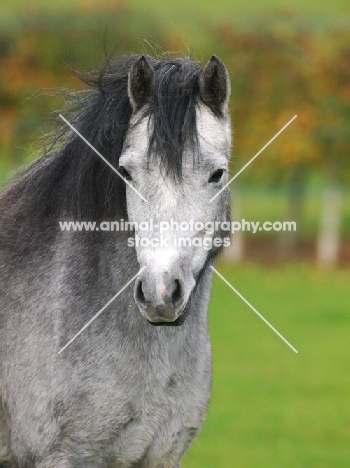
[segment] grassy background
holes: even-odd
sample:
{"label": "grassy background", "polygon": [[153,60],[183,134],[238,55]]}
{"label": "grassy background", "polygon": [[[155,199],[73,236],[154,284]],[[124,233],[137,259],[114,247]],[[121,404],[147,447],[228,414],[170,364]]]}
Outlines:
{"label": "grassy background", "polygon": [[[272,189],[263,185],[259,186],[246,185],[242,185],[240,196],[240,217],[253,222],[259,221],[261,225],[266,221],[285,221],[288,210],[288,194],[286,188],[276,189]],[[300,223],[297,227],[301,239],[308,239],[315,238],[318,234],[324,194],[322,188],[309,186],[303,205],[303,214]],[[350,192],[346,188],[343,195],[342,206],[341,237],[348,240],[350,236]],[[268,231],[257,234],[266,238],[281,237],[284,233]],[[235,212],[236,201],[233,196],[232,203],[232,211]],[[250,235],[247,231],[246,235]]]}
{"label": "grassy background", "polygon": [[[306,12],[315,15],[337,15],[341,13],[349,13],[350,8],[348,0],[309,0],[305,2],[302,0],[266,0],[262,1],[256,0],[237,0],[233,2],[230,0],[217,0],[215,3],[210,0],[203,0],[199,3],[195,1],[183,0],[177,0],[177,2],[150,0],[131,0],[128,2],[120,0],[101,0],[99,2],[101,9],[114,3],[120,4],[125,3],[131,4],[134,8],[139,9],[151,10],[155,16],[163,16],[167,20],[175,22],[179,18],[183,17],[185,12],[190,13],[192,18],[204,17],[211,17],[214,19],[228,19],[228,12],[250,13],[253,11],[258,12],[272,10],[278,8]],[[58,11],[63,9],[80,8],[88,8],[93,3],[88,0],[59,0],[50,4],[45,0],[35,0],[30,4],[25,0],[2,0],[1,5],[2,10],[12,12],[19,9],[30,11],[34,8],[55,9]]]}
{"label": "grassy background", "polygon": [[162,12],[169,18],[169,11],[174,12],[180,10],[185,6],[190,12],[195,12],[199,15],[211,16],[215,19],[227,19],[230,12],[249,12],[253,11],[258,12],[270,10],[274,10],[277,8],[309,12],[313,14],[338,14],[342,12],[349,12],[350,8],[347,0],[336,0],[333,2],[329,0],[309,0],[306,2],[302,0],[263,0],[265,1],[253,0],[219,0],[213,2],[209,0],[203,0],[199,3],[193,1],[179,0],[175,3],[167,1],[159,3],[157,0],[131,0],[131,5],[142,5],[148,8],[152,8],[155,13]]}
{"label": "grassy background", "polygon": [[337,468],[350,466],[350,407],[349,403],[350,373],[349,333],[350,329],[349,302],[350,271],[323,272],[301,264],[292,264],[276,269],[253,266],[235,267],[222,264],[217,268],[259,311],[268,320],[294,345],[300,354],[293,353],[218,277],[214,277],[214,286],[210,310],[211,333],[214,355],[213,394],[207,420],[200,436],[184,459],[183,468],[249,468],[253,467],[314,468]]}

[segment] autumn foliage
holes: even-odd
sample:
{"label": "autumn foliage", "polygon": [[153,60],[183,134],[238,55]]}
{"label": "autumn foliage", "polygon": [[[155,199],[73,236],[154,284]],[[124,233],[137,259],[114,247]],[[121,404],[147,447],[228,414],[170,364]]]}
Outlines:
{"label": "autumn foliage", "polygon": [[[246,176],[254,180],[273,181],[288,174],[289,169],[301,165],[303,170],[330,173],[337,179],[348,179],[350,174],[350,44],[348,31],[344,29],[319,30],[305,21],[296,25],[294,17],[285,13],[282,19],[267,26],[263,18],[248,28],[236,27],[230,23],[217,25],[208,29],[211,47],[207,52],[208,57],[214,52],[221,56],[227,65],[232,79],[232,94],[231,111],[234,123],[235,145],[235,165],[245,162],[294,115],[299,115],[291,129],[273,144],[258,164],[252,168]],[[96,6],[96,2],[83,0],[79,10],[59,17],[34,11],[19,16],[15,27],[5,29],[0,34],[0,148],[4,157],[19,164],[24,152],[20,148],[28,145],[36,136],[36,131],[50,111],[58,104],[51,96],[44,96],[27,101],[28,98],[50,88],[77,88],[82,86],[71,73],[68,65],[89,67],[102,62],[105,50],[111,51],[118,44],[117,54],[133,51],[145,51],[140,37],[148,37],[150,30],[153,39],[166,49],[179,50],[183,44],[175,40],[173,33],[161,32],[153,22],[152,17],[135,18],[125,1],[113,2],[101,13]]]}
{"label": "autumn foliage", "polygon": [[350,131],[350,50],[349,32],[330,31],[325,35],[303,29],[294,28],[256,29],[247,32],[237,31],[229,25],[221,25],[217,31],[221,39],[232,77],[234,91],[233,106],[236,134],[240,136],[236,140],[237,154],[252,154],[294,115],[299,115],[291,129],[283,134],[283,138],[276,140],[254,171],[255,176],[276,177],[277,172],[301,164],[304,170],[332,170],[334,175],[339,178],[349,177]]}

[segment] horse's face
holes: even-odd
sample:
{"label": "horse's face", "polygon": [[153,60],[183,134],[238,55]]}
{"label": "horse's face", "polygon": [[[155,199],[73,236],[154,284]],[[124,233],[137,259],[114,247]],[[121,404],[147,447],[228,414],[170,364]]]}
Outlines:
{"label": "horse's face", "polygon": [[[166,171],[156,155],[150,159],[147,157],[152,123],[148,116],[140,119],[141,112],[136,103],[140,89],[140,79],[137,84],[139,89],[132,90],[129,82],[129,93],[135,110],[120,160],[120,165],[127,179],[147,201],[146,203],[134,190],[127,186],[127,207],[129,220],[135,222],[135,246],[140,267],[146,267],[140,275],[135,286],[135,299],[143,316],[152,323],[181,324],[186,315],[186,306],[201,271],[209,258],[215,256],[222,244],[223,236],[218,223],[228,220],[229,200],[227,189],[212,200],[228,180],[228,162],[231,141],[230,122],[226,112],[229,89],[226,73],[217,105],[221,105],[222,115],[218,118],[205,102],[199,102],[196,108],[196,122],[198,141],[198,154],[194,155],[190,147],[184,149],[182,157],[182,176],[179,181]],[[223,67],[222,63],[215,58],[210,61],[206,68],[210,65],[214,74],[213,65]],[[206,83],[200,81],[201,96],[204,96]],[[150,66],[146,61],[141,66]],[[153,87],[148,84],[151,93]]]}

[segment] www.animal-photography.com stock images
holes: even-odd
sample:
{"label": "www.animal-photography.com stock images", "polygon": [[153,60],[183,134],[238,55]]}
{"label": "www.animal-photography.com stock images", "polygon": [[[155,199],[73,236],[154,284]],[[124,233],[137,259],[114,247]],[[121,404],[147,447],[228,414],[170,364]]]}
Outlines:
{"label": "www.animal-photography.com stock images", "polygon": [[0,11],[0,468],[350,468],[350,5],[348,0],[217,0],[56,0],[1,0]]}

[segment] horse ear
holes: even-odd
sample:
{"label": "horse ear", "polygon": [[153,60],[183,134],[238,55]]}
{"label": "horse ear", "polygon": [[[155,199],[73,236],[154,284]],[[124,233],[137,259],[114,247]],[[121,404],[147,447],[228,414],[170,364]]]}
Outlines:
{"label": "horse ear", "polygon": [[215,114],[224,115],[227,111],[230,94],[230,79],[226,68],[222,61],[217,56],[213,55],[205,67],[199,79],[199,86],[201,98],[205,104],[211,108]]}
{"label": "horse ear", "polygon": [[153,68],[146,57],[142,55],[132,66],[128,78],[128,95],[134,112],[142,108],[153,96],[155,88],[156,76]]}

